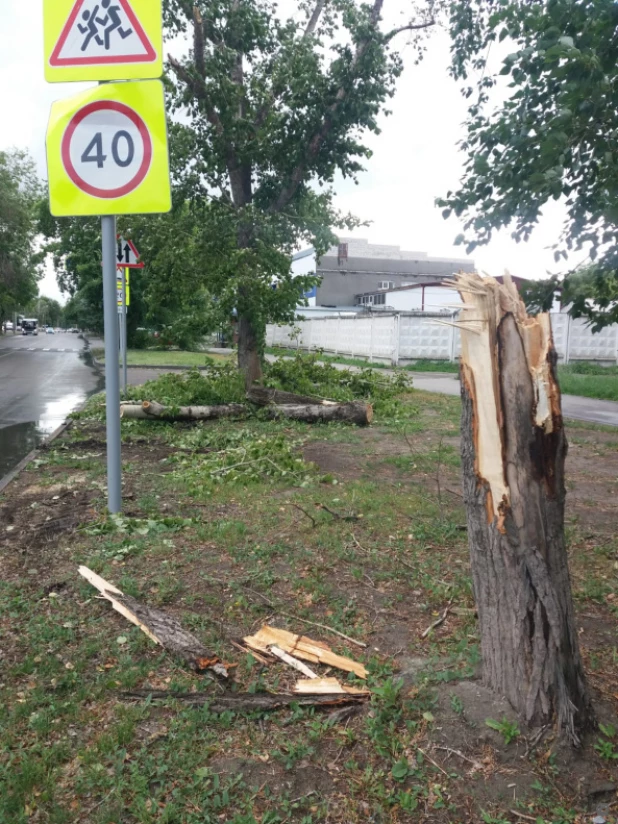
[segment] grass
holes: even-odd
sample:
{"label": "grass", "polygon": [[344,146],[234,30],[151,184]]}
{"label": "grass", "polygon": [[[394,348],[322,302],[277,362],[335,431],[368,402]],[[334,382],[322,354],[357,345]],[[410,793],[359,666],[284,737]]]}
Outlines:
{"label": "grass", "polygon": [[[225,362],[230,360],[229,356],[199,352],[190,352],[175,350],[146,349],[148,350],[127,350],[127,362],[129,366],[177,367],[192,367],[205,368],[208,359],[218,362]],[[101,362],[105,362],[105,354],[103,349],[93,349],[93,356]]]}
{"label": "grass", "polygon": [[575,362],[567,365],[559,366],[559,380],[563,394],[579,395],[585,397],[618,401],[618,366],[610,366],[606,367],[584,362]]}
{"label": "grass", "polygon": [[[328,389],[327,394],[367,396],[376,402],[376,426],[367,429],[252,420],[191,426],[144,421],[122,421],[125,512],[121,518],[106,518],[104,400],[95,396],[69,429],[0,498],[0,522],[13,530],[0,529],[0,649],[0,821],[105,824],[313,824],[359,822],[458,824],[488,820],[513,822],[512,808],[540,823],[585,821],[572,760],[562,765],[550,732],[541,749],[527,757],[526,730],[506,745],[503,711],[491,707],[476,726],[468,721],[470,704],[457,685],[475,674],[480,654],[474,613],[453,614],[424,640],[420,635],[447,606],[473,607],[458,459],[459,399],[411,391],[376,374],[373,385],[341,374],[338,389],[332,369],[319,367],[314,360],[305,366],[290,360],[267,374],[272,383]],[[363,660],[370,670],[371,706],[342,723],[311,709],[294,708],[276,714],[216,714],[177,703],[124,702],[121,691],[146,687],[220,693],[220,687],[167,655],[97,597],[75,571],[83,562],[132,596],[171,613],[224,660],[236,663],[234,690],[289,690],[296,675],[279,662],[264,666],[229,643],[265,621],[319,638],[341,653]],[[611,626],[618,587],[613,570],[617,548],[611,523],[602,539],[596,511],[583,523],[584,511],[575,508],[569,493],[569,539],[576,604],[586,616],[584,652],[594,686],[611,696],[615,690],[618,650],[609,629],[595,641],[588,628],[594,619]],[[150,385],[157,396],[182,402],[236,392],[232,371],[217,365],[206,378],[167,376]],[[602,446],[607,464],[618,456],[618,435],[578,427],[579,449],[595,467]],[[605,775],[611,749],[596,735],[581,759]],[[331,634],[284,616],[283,612],[327,625],[368,644],[364,651]],[[472,774],[468,763],[432,747],[442,729],[449,744],[484,767]],[[399,671],[420,658],[423,672],[412,680]],[[45,527],[64,518],[74,523],[72,531]],[[525,791],[532,775],[544,792]],[[485,719],[500,719],[497,733],[486,726]],[[504,791],[505,773],[518,790]],[[569,475],[577,489],[581,475]]]}
{"label": "grass", "polygon": [[[563,394],[575,395],[592,398],[618,401],[618,366],[605,366],[584,362],[576,362],[571,364],[558,366],[558,377]],[[404,371],[426,373],[459,373],[459,364],[446,361],[418,359],[415,363],[401,367]],[[320,360],[324,362],[342,364],[364,368],[381,369],[391,369],[392,365],[381,363],[370,363],[365,359],[331,355],[320,353]],[[284,357],[291,357],[297,351],[278,347],[267,348],[269,353]]]}

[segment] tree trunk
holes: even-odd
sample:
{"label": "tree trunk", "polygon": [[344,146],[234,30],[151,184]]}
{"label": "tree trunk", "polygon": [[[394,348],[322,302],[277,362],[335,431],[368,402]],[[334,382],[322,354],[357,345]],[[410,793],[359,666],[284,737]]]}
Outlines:
{"label": "tree trunk", "polygon": [[579,651],[564,535],[564,469],[567,445],[563,427],[560,392],[555,371],[556,358],[548,314],[529,317],[510,278],[503,284],[474,275],[460,275],[455,281],[465,305],[460,326],[462,333],[462,451],[464,488],[474,590],[478,608],[484,682],[507,699],[529,725],[542,725],[554,722],[574,745],[579,745],[581,735],[596,724]]}
{"label": "tree trunk", "polygon": [[[243,418],[250,414],[250,408],[239,403],[217,406],[167,407],[154,401],[145,401],[140,404],[121,404],[120,413],[122,418],[129,419],[180,421],[212,420],[222,418]],[[282,418],[312,423],[338,421],[364,426],[369,425],[373,419],[372,405],[359,401],[326,405],[271,405],[264,408],[263,414],[272,419]]]}
{"label": "tree trunk", "polygon": [[213,406],[167,407],[155,401],[145,401],[140,404],[121,404],[120,413],[122,418],[131,419],[157,419],[169,421],[189,420],[189,421],[225,418],[242,418],[247,416],[248,408],[242,404],[232,404]]}
{"label": "tree trunk", "polygon": [[338,404],[338,402],[318,397],[301,395],[281,390],[255,385],[250,388],[247,392],[247,399],[254,404],[262,406],[273,404],[309,404],[329,406]]}
{"label": "tree trunk", "polygon": [[248,390],[254,383],[262,378],[262,368],[258,342],[258,337],[255,331],[252,319],[246,315],[239,314],[238,323],[238,363],[239,369],[245,374],[245,385]]}

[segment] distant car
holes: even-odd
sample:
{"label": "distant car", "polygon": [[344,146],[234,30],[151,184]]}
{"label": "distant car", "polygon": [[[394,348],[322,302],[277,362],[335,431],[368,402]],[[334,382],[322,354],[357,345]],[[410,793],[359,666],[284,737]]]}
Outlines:
{"label": "distant car", "polygon": [[79,329],[75,328],[72,328],[70,331],[73,333],[79,333]]}
{"label": "distant car", "polygon": [[5,325],[5,330],[8,331],[12,331],[14,330],[14,326],[13,322],[9,321],[7,321]]}
{"label": "distant car", "polygon": [[23,336],[31,335],[38,336],[38,321],[35,319],[23,319],[21,324]]}
{"label": "distant car", "polygon": [[53,327],[48,327],[50,326],[46,327],[46,334],[55,334],[55,331]]}

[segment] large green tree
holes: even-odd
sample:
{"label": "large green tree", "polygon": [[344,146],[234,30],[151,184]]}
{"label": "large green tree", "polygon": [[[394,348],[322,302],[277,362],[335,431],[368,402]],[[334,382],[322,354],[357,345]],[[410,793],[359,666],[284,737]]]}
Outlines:
{"label": "large green tree", "polygon": [[432,0],[411,2],[409,18],[399,27],[388,31],[381,24],[384,0],[300,0],[287,18],[274,0],[164,0],[167,33],[189,36],[192,47],[186,56],[169,55],[169,66],[174,79],[173,110],[189,117],[186,140],[191,147],[183,173],[190,186],[189,198],[210,200],[209,218],[214,226],[225,226],[225,259],[217,269],[215,293],[238,312],[239,362],[249,384],[261,375],[260,354],[266,321],[289,319],[298,300],[300,283],[292,284],[290,253],[302,242],[312,242],[319,255],[333,242],[332,229],[349,222],[333,210],[331,185],[337,173],[354,178],[370,153],[362,141],[366,131],[378,132],[378,117],[394,89],[403,64],[394,47],[395,35],[405,30],[419,35],[432,24],[437,3]]}
{"label": "large green tree", "polygon": [[[441,201],[447,217],[452,212],[465,218],[464,233],[457,239],[472,251],[476,245],[488,243],[497,229],[511,226],[514,239],[527,241],[541,216],[543,207],[551,201],[561,201],[567,209],[563,235],[556,239],[555,257],[558,262],[572,251],[588,250],[596,277],[588,279],[591,290],[586,300],[579,289],[572,313],[589,317],[597,327],[618,321],[618,143],[618,43],[615,34],[618,23],[618,4],[613,0],[457,0],[451,4],[451,21],[454,76],[467,82],[465,93],[471,101],[463,149],[467,155],[463,185]],[[496,76],[485,69],[499,49],[508,50]]]}
{"label": "large green tree", "polygon": [[41,193],[41,183],[37,177],[34,162],[25,151],[0,151],[0,322],[6,319],[8,313],[26,306],[37,294],[40,275],[36,244],[36,205]]}

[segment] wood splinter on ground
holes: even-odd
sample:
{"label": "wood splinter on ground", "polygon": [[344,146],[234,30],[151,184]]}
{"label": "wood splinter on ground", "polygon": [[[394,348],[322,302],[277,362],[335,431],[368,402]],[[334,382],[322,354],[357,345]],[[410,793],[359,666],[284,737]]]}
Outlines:
{"label": "wood splinter on ground", "polygon": [[314,695],[331,695],[344,694],[358,696],[370,696],[370,691],[365,688],[357,688],[343,684],[337,679],[333,677],[329,678],[323,678],[304,680],[299,680],[294,687],[295,694]]}
{"label": "wood splinter on ground", "polygon": [[111,603],[114,609],[139,628],[153,641],[183,660],[195,671],[210,670],[220,677],[229,678],[228,669],[219,658],[201,644],[199,640],[183,629],[179,622],[162,611],[143,605],[130,596],[124,594],[119,589],[85,566],[80,566],[78,572]]}
{"label": "wood splinter on ground", "polygon": [[304,636],[299,636],[287,631],[264,625],[260,631],[252,636],[248,636],[243,639],[244,643],[252,649],[262,652],[268,653],[273,645],[284,651],[284,652],[312,663],[318,663],[337,668],[347,672],[351,672],[361,679],[367,679],[367,671],[364,665],[346,657],[333,653],[330,647],[322,642],[316,641]]}

